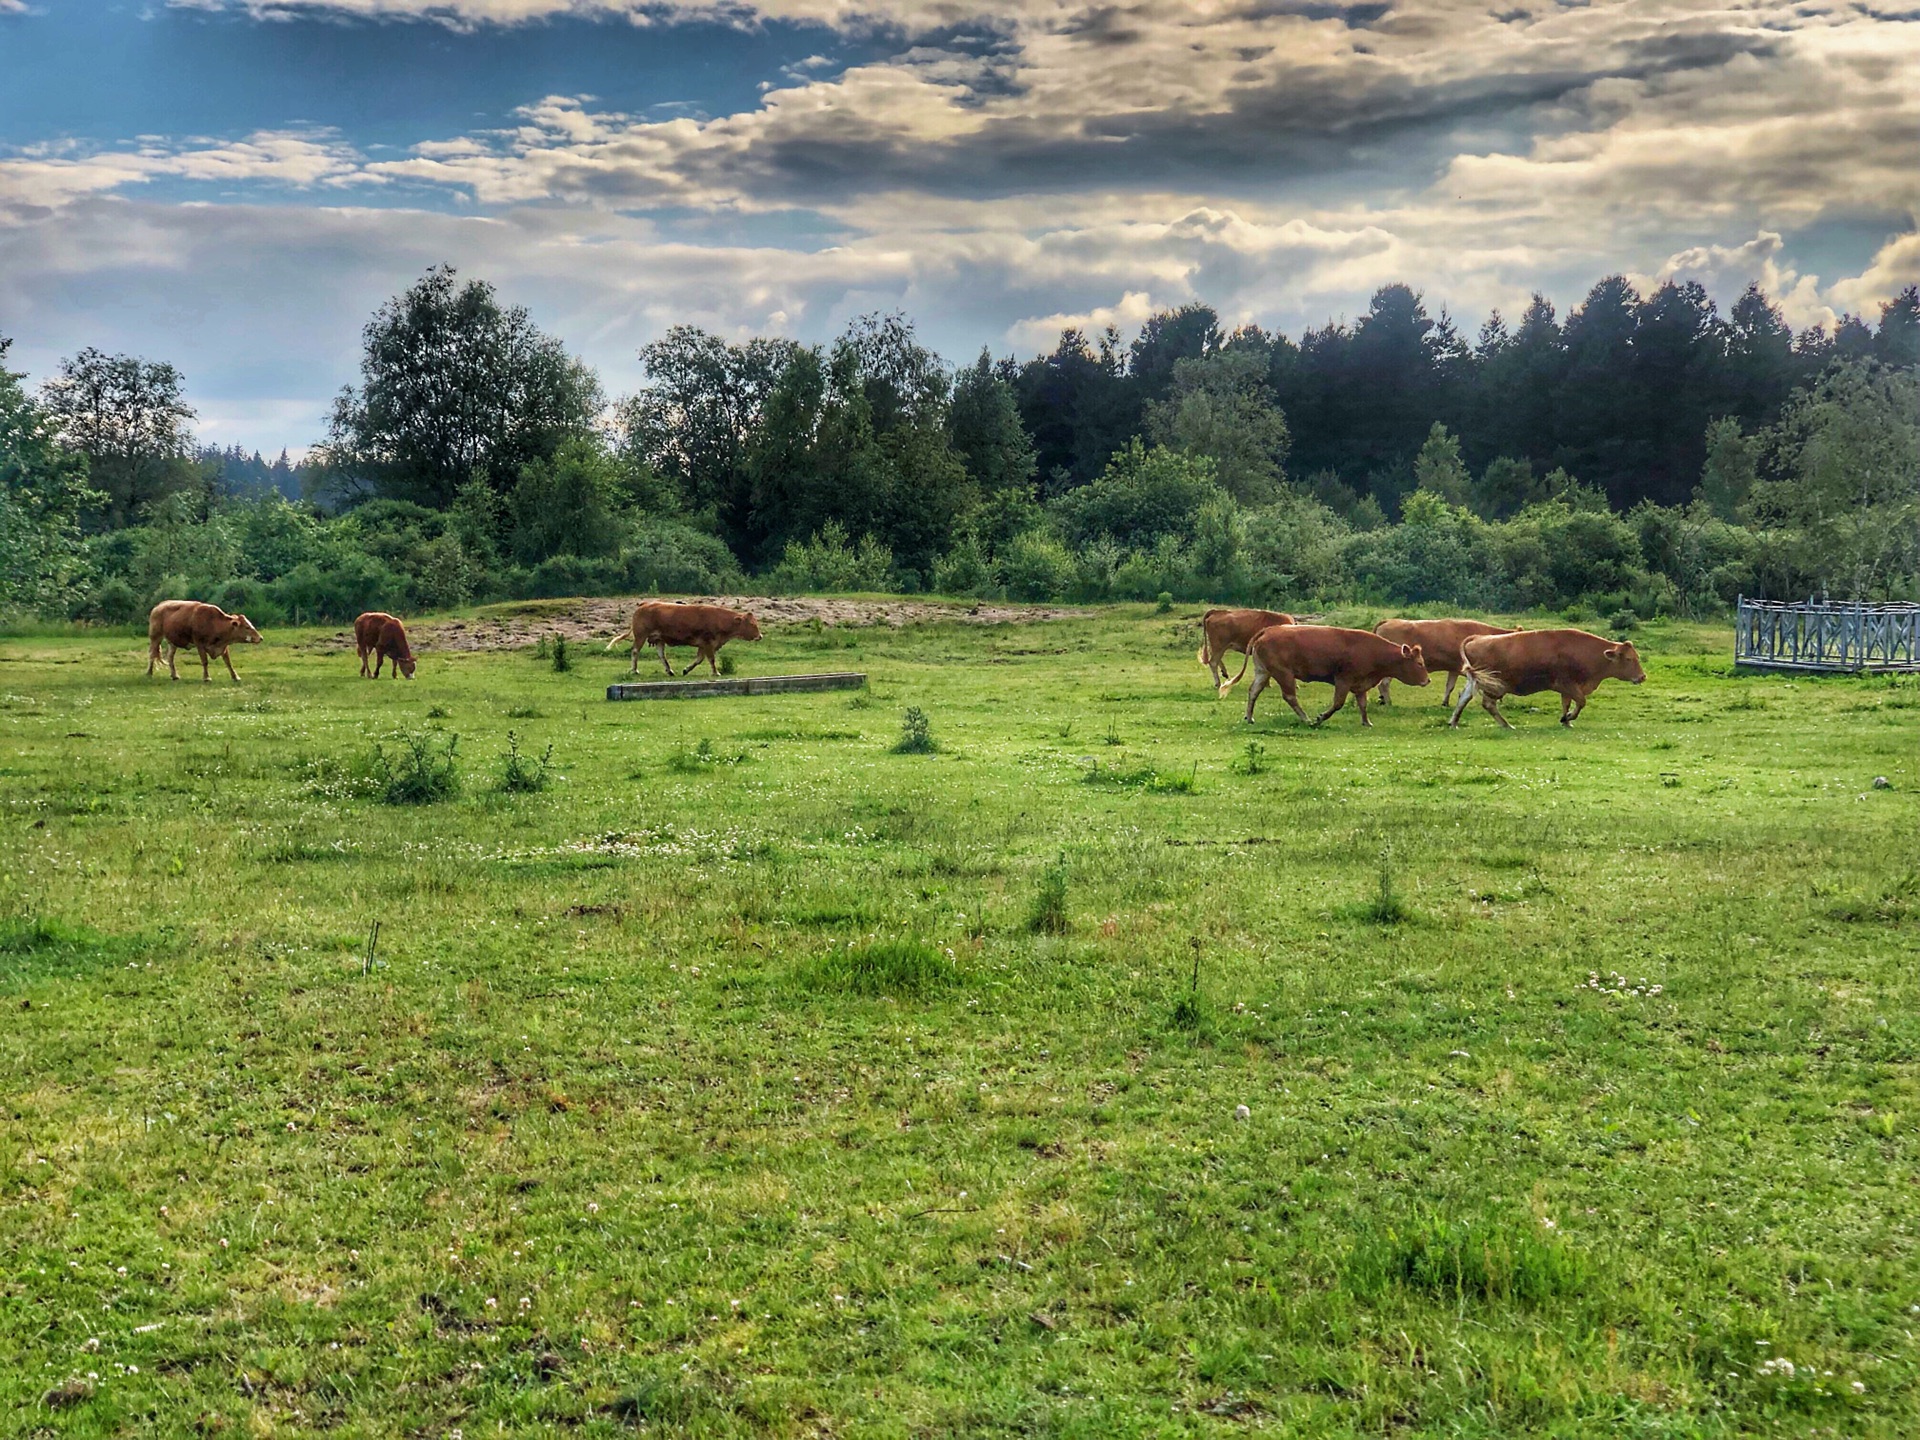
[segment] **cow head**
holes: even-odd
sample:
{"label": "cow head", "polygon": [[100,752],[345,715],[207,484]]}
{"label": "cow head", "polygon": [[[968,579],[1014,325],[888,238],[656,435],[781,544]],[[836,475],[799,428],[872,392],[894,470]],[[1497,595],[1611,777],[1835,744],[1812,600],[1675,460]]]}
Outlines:
{"label": "cow head", "polygon": [[1608,675],[1635,684],[1644,683],[1646,676],[1641,666],[1635,646],[1630,642],[1621,642],[1606,648],[1603,652]]}
{"label": "cow head", "polygon": [[749,641],[758,641],[763,637],[755,615],[748,613],[745,617],[741,629],[740,638]]}
{"label": "cow head", "polygon": [[1403,643],[1398,648],[1400,653],[1398,659],[1391,666],[1391,677],[1408,685],[1425,686],[1431,682],[1424,660],[1423,650],[1420,645]]}
{"label": "cow head", "polygon": [[229,616],[229,643],[262,643],[262,636],[244,614]]}
{"label": "cow head", "polygon": [[394,663],[404,677],[410,680],[414,677],[417,662],[410,652],[396,658]]}

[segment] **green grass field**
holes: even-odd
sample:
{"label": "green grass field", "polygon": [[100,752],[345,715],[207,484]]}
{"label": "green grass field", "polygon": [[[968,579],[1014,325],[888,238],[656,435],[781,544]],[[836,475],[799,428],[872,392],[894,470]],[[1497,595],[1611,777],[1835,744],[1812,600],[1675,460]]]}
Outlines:
{"label": "green grass field", "polygon": [[[1913,1435],[1919,1431],[1920,682],[1734,676],[1726,630],[1667,624],[1637,634],[1650,682],[1604,687],[1570,733],[1547,695],[1445,730],[1438,686],[1309,731],[1270,690],[1254,727],[1208,689],[1191,617],[1137,607],[1040,625],[772,632],[729,650],[745,673],[864,668],[869,692],[616,705],[601,698],[627,658],[587,652],[563,675],[530,651],[422,655],[417,681],[372,683],[298,632],[235,653],[243,684],[149,681],[140,637],[0,638],[0,1433],[83,1435],[1134,1435]],[[385,804],[374,747],[391,762],[406,732],[456,739],[458,794],[431,804]],[[529,764],[553,746],[545,790],[501,790],[509,731]],[[929,718],[934,754],[892,754],[909,705]]]}

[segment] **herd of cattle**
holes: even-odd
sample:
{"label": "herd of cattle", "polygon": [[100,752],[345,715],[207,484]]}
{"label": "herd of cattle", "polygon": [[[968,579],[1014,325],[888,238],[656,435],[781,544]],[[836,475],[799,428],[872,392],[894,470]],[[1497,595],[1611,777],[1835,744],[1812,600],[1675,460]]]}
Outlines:
{"label": "herd of cattle", "polygon": [[[1299,719],[1318,726],[1354,698],[1363,726],[1370,727],[1367,696],[1376,691],[1380,705],[1389,705],[1392,681],[1426,687],[1433,669],[1448,674],[1443,704],[1452,704],[1455,685],[1465,680],[1448,724],[1455,727],[1475,696],[1501,725],[1512,728],[1498,708],[1505,696],[1555,692],[1562,698],[1561,724],[1570,726],[1600,683],[1611,678],[1639,685],[1646,678],[1634,646],[1574,629],[1523,631],[1470,619],[1384,620],[1371,631],[1299,623],[1288,613],[1257,609],[1213,609],[1202,617],[1203,642],[1198,654],[1223,698],[1251,666],[1245,719],[1251,723],[1259,694],[1273,682]],[[732,639],[758,641],[762,634],[753,613],[716,605],[650,600],[637,603],[631,619],[632,674],[645,647],[656,646],[667,675],[675,675],[667,646],[691,646],[696,656],[679,674],[688,674],[704,661],[717,677],[717,651]],[[221,658],[236,682],[230,645],[261,642],[260,634],[244,615],[231,615],[209,603],[175,600],[155,605],[149,618],[149,677],[155,672],[164,644],[170,677],[178,679],[174,656],[188,647],[198,652],[208,682],[211,658]],[[389,661],[395,676],[414,677],[416,666],[403,621],[382,611],[359,615],[353,627],[362,675],[377,679]],[[1327,683],[1333,687],[1332,704],[1310,720],[1296,695],[1300,683]],[[1228,678],[1224,658],[1235,651],[1243,656],[1239,672]]]}
{"label": "herd of cattle", "polygon": [[[1634,646],[1573,629],[1523,631],[1468,619],[1385,619],[1371,631],[1297,623],[1289,613],[1253,609],[1215,609],[1203,616],[1204,639],[1198,658],[1210,671],[1223,698],[1251,665],[1254,675],[1248,691],[1246,721],[1252,722],[1257,697],[1269,682],[1277,683],[1284,699],[1303,721],[1310,719],[1297,701],[1297,685],[1303,682],[1331,684],[1332,704],[1309,724],[1321,724],[1354,697],[1363,726],[1372,726],[1367,714],[1368,695],[1377,687],[1379,702],[1387,706],[1392,681],[1427,686],[1432,669],[1444,670],[1449,678],[1442,704],[1452,703],[1456,681],[1466,680],[1448,723],[1456,728],[1467,705],[1476,697],[1501,726],[1513,728],[1498,708],[1505,696],[1554,692],[1562,698],[1561,724],[1570,726],[1600,683],[1614,677],[1637,685],[1646,679]],[[1225,676],[1224,656],[1236,650],[1244,654],[1241,670],[1230,679]]]}

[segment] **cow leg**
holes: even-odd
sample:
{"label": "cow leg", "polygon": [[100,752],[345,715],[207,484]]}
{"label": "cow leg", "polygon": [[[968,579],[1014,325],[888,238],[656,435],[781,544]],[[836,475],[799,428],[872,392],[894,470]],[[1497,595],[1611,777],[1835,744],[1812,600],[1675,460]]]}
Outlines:
{"label": "cow leg", "polygon": [[1297,692],[1297,682],[1291,672],[1281,672],[1279,682],[1284,698],[1301,721],[1309,724],[1313,723],[1299,703]]}
{"label": "cow leg", "polygon": [[359,674],[364,677],[368,676],[367,655],[367,650],[363,647],[359,647],[358,651],[359,659]]}
{"label": "cow leg", "polygon": [[[1449,670],[1447,674],[1447,681],[1443,697],[1443,707],[1451,703],[1453,692],[1460,679],[1460,672]],[[1383,683],[1382,690],[1386,688]]]}
{"label": "cow leg", "polygon": [[1343,679],[1334,681],[1333,701],[1329,708],[1312,722],[1316,726],[1321,725],[1344,706],[1350,693],[1349,683]]}
{"label": "cow leg", "polygon": [[1498,708],[1500,698],[1482,690],[1480,697],[1482,706],[1491,715],[1505,728],[1511,730],[1515,728],[1505,718]]}
{"label": "cow leg", "polygon": [[1354,689],[1353,697],[1358,708],[1363,728],[1372,728],[1370,720],[1367,713],[1368,691],[1365,687]]}
{"label": "cow leg", "polygon": [[1255,657],[1252,662],[1254,675],[1249,687],[1245,717],[1246,723],[1252,723],[1254,717],[1255,703],[1259,694],[1268,682],[1268,674]]}
{"label": "cow leg", "polygon": [[223,646],[218,653],[225,663],[231,678],[237,683],[238,677],[231,660],[230,648]]}
{"label": "cow leg", "polygon": [[157,640],[150,641],[150,651],[149,668],[147,674],[150,679],[153,675],[160,657],[161,641]]}
{"label": "cow leg", "polygon": [[[1390,680],[1382,680],[1378,686],[1378,703],[1384,707],[1389,707],[1391,702],[1389,692]],[[1362,711],[1364,717],[1364,707]]]}
{"label": "cow leg", "polygon": [[376,651],[374,657],[374,665],[371,678],[379,679],[386,659],[385,653]]}
{"label": "cow leg", "polygon": [[207,648],[196,646],[197,650],[203,664],[203,683],[210,683],[210,663],[211,653]]}
{"label": "cow leg", "polygon": [[663,638],[657,641],[657,646],[660,657],[667,676],[673,677],[675,673],[667,654],[666,643]]}
{"label": "cow leg", "polygon": [[1458,728],[1462,714],[1472,699],[1477,689],[1475,679],[1469,671],[1466,677],[1458,703],[1454,709],[1449,722],[1449,728]]}
{"label": "cow leg", "polygon": [[167,660],[171,679],[179,680],[176,664],[176,658],[180,647],[169,642],[168,645]]}
{"label": "cow leg", "polygon": [[[718,679],[717,662],[717,655],[718,645],[702,651],[703,655],[709,665],[711,678]],[[696,657],[695,666],[699,663],[700,657]]]}
{"label": "cow leg", "polygon": [[1563,694],[1563,713],[1561,719],[1562,724],[1569,727],[1583,710],[1587,697],[1585,693],[1577,690]]}

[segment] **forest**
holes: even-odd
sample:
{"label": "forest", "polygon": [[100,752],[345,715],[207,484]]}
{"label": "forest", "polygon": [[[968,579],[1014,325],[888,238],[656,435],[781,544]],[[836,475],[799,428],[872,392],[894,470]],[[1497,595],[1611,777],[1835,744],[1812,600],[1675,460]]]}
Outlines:
{"label": "forest", "polygon": [[1920,599],[1920,291],[1910,287],[1872,317],[1794,331],[1756,285],[1722,314],[1699,284],[1665,282],[1644,295],[1620,275],[1603,279],[1565,316],[1538,294],[1517,321],[1493,313],[1470,340],[1407,284],[1381,287],[1362,316],[1290,337],[1251,325],[1229,331],[1204,303],[1155,314],[1134,338],[1067,329],[1049,354],[946,362],[899,313],[863,316],[827,345],[675,327],[641,350],[646,382],[635,394],[609,398],[594,371],[486,284],[438,266],[367,322],[359,373],[300,462],[198,444],[186,379],[167,361],[82,349],[34,390],[0,358],[0,612],[53,619],[132,624],[161,597],[205,598],[266,623],[342,620],[371,607],[408,613],[507,598],[651,592],[901,591],[1026,600],[1195,600],[1302,605],[1348,601],[1555,610],[1625,628],[1660,615],[1710,615],[1743,595]]}

